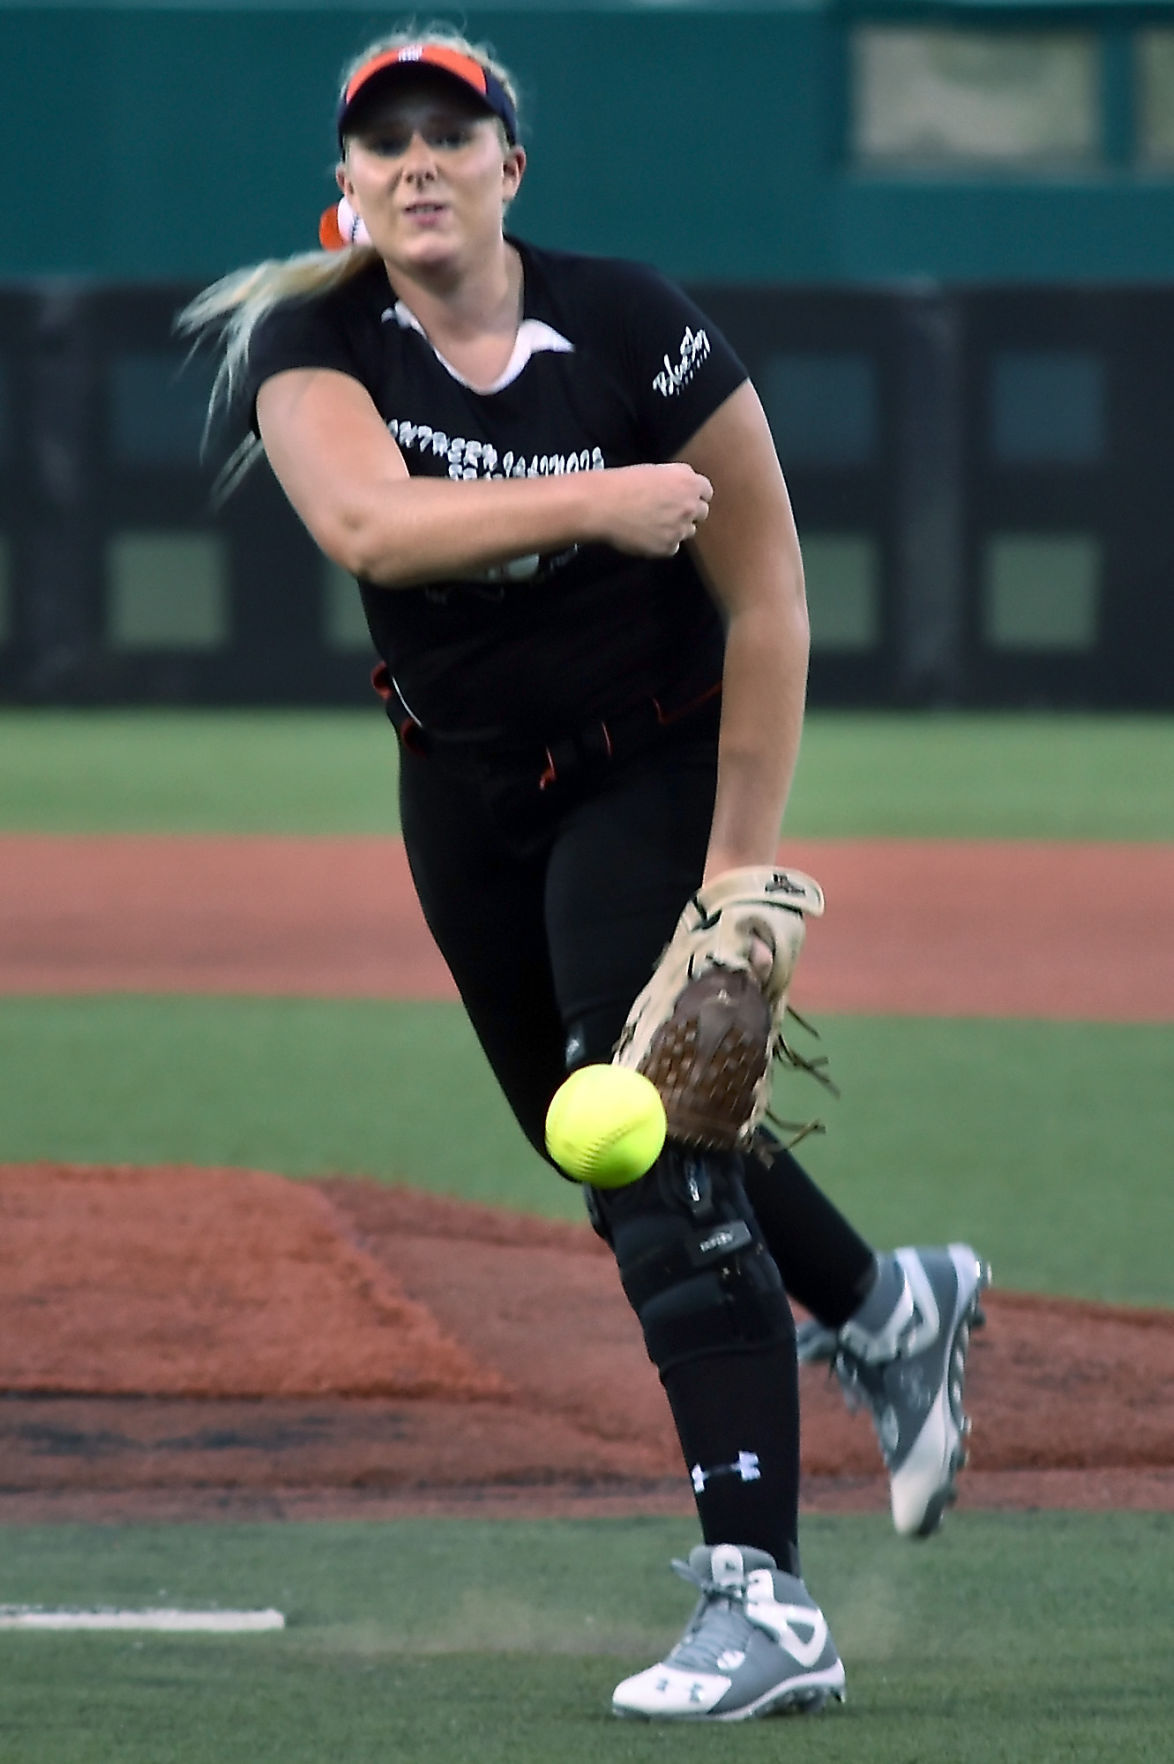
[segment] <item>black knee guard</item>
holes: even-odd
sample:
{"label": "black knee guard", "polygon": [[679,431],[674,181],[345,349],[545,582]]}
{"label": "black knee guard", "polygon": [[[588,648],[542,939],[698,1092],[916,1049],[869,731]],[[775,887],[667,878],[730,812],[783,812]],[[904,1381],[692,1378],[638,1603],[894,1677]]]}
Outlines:
{"label": "black knee guard", "polygon": [[614,1250],[625,1293],[641,1321],[649,1357],[662,1374],[676,1364],[711,1353],[770,1347],[786,1340],[794,1327],[780,1276],[763,1240],[743,1188],[740,1157],[735,1154],[691,1153],[670,1145],[643,1179],[623,1189],[592,1191],[592,1221]]}

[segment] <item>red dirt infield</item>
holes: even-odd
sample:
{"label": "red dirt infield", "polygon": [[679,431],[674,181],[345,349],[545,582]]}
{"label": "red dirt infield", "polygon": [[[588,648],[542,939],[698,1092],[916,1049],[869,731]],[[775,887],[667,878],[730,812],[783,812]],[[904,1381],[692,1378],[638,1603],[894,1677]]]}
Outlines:
{"label": "red dirt infield", "polygon": [[[296,1183],[253,1171],[0,1165],[0,1519],[123,1517],[659,1512],[684,1516],[692,1509],[666,1404],[606,1252],[587,1227],[546,1222],[364,1181]],[[1174,1508],[1174,1330],[1170,1314],[994,1292],[972,1348],[967,1404],[974,1418],[973,1462],[959,1483],[964,1505]],[[868,1421],[849,1415],[823,1370],[804,1369],[803,1491],[808,1511],[884,1510],[887,1490]]]}
{"label": "red dirt infield", "polygon": [[[666,1405],[607,1254],[591,1232],[362,1182],[293,1183],[261,1172],[0,1165],[0,1519],[231,1516],[692,1512]],[[411,897],[398,840],[0,837],[0,993],[163,991],[422,997],[453,996]],[[784,860],[817,876],[829,893],[828,918],[811,932],[795,997],[801,1010],[1168,1021],[1174,1008],[1174,847],[827,841],[788,845]],[[972,1348],[967,1405],[974,1418],[973,1462],[959,1483],[962,1505],[1174,1508],[1174,1315],[995,1292]],[[823,1372],[804,1371],[804,1501],[808,1510],[885,1510],[887,1489],[868,1421],[850,1416]]]}
{"label": "red dirt infield", "polygon": [[[0,836],[0,993],[178,992],[443,998],[455,995],[414,900],[401,843],[396,839]],[[790,842],[780,857],[821,881],[828,899],[827,916],[810,930],[796,987],[795,1004],[810,1011],[1045,1018],[1145,1022],[1174,1018],[1174,845],[1095,845],[1016,842],[827,840]]]}

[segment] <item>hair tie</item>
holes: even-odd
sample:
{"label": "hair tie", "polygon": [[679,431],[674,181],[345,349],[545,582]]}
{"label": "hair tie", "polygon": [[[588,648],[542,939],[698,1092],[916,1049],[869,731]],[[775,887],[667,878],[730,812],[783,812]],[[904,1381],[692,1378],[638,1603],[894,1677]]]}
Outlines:
{"label": "hair tie", "polygon": [[371,239],[365,225],[344,196],[336,205],[326,209],[320,219],[318,233],[320,243],[326,251],[336,251],[359,245],[370,245]]}

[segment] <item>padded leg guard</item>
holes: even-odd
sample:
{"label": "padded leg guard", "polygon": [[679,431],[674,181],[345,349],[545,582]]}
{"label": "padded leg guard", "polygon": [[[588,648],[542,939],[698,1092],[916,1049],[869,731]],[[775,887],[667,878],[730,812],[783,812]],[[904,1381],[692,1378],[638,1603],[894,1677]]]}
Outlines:
{"label": "padded leg guard", "polygon": [[781,1277],[762,1237],[743,1186],[741,1157],[736,1153],[696,1153],[670,1143],[650,1171],[636,1183],[621,1189],[591,1192],[591,1214],[597,1229],[613,1247],[625,1292],[641,1323],[650,1359],[662,1374],[680,1363],[714,1353],[760,1350],[789,1340],[793,1327]]}

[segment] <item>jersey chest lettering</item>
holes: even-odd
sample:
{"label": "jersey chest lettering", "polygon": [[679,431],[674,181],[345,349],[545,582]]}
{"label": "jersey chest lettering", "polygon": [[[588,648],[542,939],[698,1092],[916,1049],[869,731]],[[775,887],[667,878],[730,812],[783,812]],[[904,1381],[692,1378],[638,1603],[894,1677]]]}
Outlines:
{"label": "jersey chest lettering", "polygon": [[439,427],[394,417],[387,420],[387,430],[407,457],[410,470],[413,462],[436,462],[446,469],[448,478],[460,480],[546,477],[605,468],[604,454],[598,446],[557,453],[528,454],[511,449],[499,450],[493,443],[451,434]]}

